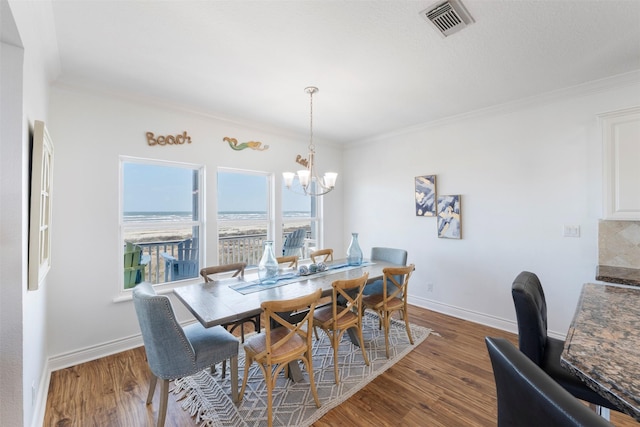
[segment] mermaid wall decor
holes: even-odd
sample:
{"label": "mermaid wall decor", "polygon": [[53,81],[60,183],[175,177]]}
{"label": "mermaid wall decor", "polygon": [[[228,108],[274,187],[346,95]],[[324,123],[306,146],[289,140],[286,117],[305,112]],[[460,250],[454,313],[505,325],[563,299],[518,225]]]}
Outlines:
{"label": "mermaid wall decor", "polygon": [[239,151],[249,148],[255,150],[262,151],[266,150],[270,147],[267,145],[262,146],[262,143],[258,141],[250,141],[242,143],[238,143],[237,139],[229,137],[224,137],[222,140],[228,142],[230,147],[234,150]]}

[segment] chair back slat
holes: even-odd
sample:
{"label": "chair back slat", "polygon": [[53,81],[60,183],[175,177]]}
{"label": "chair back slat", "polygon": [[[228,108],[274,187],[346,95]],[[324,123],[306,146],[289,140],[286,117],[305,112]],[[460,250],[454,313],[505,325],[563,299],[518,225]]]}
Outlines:
{"label": "chair back slat", "polygon": [[320,262],[324,262],[333,261],[333,249],[327,248],[326,249],[322,249],[315,251],[310,254],[310,257],[313,263]]}
{"label": "chair back slat", "polygon": [[217,275],[221,275],[224,273],[234,273],[229,277],[238,277],[243,278],[244,276],[245,269],[247,265],[244,261],[240,263],[236,263],[205,267],[200,270],[200,275],[204,278],[205,282],[211,282],[215,280]]}

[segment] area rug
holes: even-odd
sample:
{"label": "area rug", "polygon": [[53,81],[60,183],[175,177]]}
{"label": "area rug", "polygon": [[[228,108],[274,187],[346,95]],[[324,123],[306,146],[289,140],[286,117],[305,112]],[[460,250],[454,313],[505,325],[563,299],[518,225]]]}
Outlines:
{"label": "area rug", "polygon": [[[321,405],[317,409],[310,389],[307,372],[303,369],[304,380],[295,384],[283,376],[278,380],[273,393],[273,426],[309,426],[330,410],[350,397],[401,359],[429,336],[432,330],[411,324],[411,330],[415,345],[409,343],[404,322],[392,320],[389,336],[390,348],[390,359],[386,358],[385,351],[384,332],[378,329],[378,318],[376,314],[366,311],[364,318],[364,340],[370,364],[366,367],[360,348],[352,344],[346,333],[338,349],[340,382],[335,384],[333,365],[333,352],[327,335],[319,330],[320,340],[314,340],[313,363],[316,385]],[[255,362],[250,368],[248,383],[242,402],[234,404],[231,399],[229,375],[222,379],[220,369],[213,375],[207,371],[175,381],[173,390],[184,409],[190,413],[199,425],[210,427],[242,426],[255,427],[267,425],[266,399],[267,393],[263,374]],[[239,360],[239,384],[244,373],[244,351],[240,345]]]}

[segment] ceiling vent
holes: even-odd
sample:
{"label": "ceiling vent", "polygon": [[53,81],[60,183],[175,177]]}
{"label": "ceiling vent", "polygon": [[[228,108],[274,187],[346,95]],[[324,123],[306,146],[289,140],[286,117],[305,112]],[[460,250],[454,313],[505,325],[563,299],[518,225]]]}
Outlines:
{"label": "ceiling vent", "polygon": [[467,10],[459,0],[448,0],[450,1],[441,2],[431,7],[420,12],[421,16],[427,21],[432,23],[441,34],[445,37],[459,31],[474,22]]}

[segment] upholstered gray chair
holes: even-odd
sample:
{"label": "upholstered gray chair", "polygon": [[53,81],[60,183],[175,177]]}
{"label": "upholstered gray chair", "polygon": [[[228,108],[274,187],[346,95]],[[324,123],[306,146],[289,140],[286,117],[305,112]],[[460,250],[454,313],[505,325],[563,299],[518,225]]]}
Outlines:
{"label": "upholstered gray chair", "polygon": [[517,276],[512,285],[512,292],[516,313],[518,329],[519,349],[531,360],[570,393],[579,399],[601,406],[620,411],[615,405],[594,391],[578,378],[560,365],[561,354],[564,348],[565,341],[547,336],[547,309],[545,295],[539,279],[536,274],[524,270]]}
{"label": "upholstered gray chair", "polygon": [[[372,262],[378,260],[392,263],[401,266],[406,266],[407,258],[408,254],[406,250],[393,248],[381,247],[372,247],[370,258]],[[364,295],[382,294],[383,290],[383,283],[382,279],[379,279],[370,283],[365,286]]]}
{"label": "upholstered gray chair", "polygon": [[498,413],[498,427],[509,427],[513,426],[526,427],[588,427],[611,426],[609,422],[595,413],[568,392],[538,366],[506,339],[485,337],[485,340],[492,364],[496,386]]}
{"label": "upholstered gray chair", "polygon": [[164,426],[168,397],[169,381],[197,373],[223,360],[230,359],[231,369],[232,399],[237,402],[238,394],[238,358],[239,340],[221,326],[205,328],[197,322],[182,328],[177,321],[169,297],[162,295],[158,295],[149,283],[144,282],[137,285],[133,290],[133,300],[141,330],[145,349],[151,373],[150,387],[146,403],[151,404],[158,377],[162,380],[161,386],[160,405],[158,416],[158,427]]}

